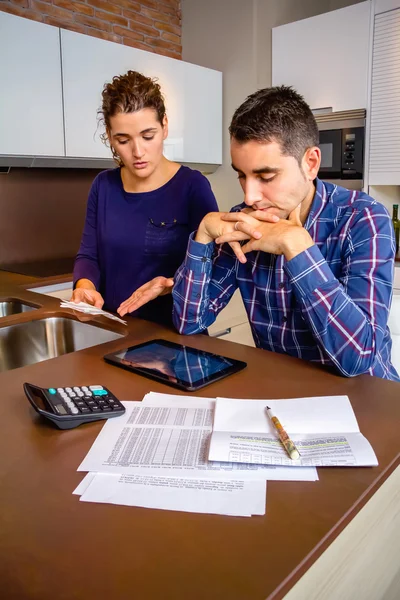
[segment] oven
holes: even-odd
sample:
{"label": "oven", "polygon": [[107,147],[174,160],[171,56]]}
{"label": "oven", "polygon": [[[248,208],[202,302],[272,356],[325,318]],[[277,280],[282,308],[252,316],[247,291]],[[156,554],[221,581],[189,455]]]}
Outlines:
{"label": "oven", "polygon": [[361,190],[363,186],[364,172],[365,109],[352,111],[333,112],[315,116],[319,131],[319,146],[321,150],[321,163],[318,177],[324,180],[333,182],[344,187]]}

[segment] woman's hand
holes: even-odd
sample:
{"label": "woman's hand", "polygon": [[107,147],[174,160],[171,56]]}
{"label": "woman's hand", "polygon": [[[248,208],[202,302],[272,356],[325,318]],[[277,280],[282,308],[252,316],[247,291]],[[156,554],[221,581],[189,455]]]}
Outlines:
{"label": "woman's hand", "polygon": [[158,276],[140,287],[126,300],[122,302],[120,306],[117,310],[118,314],[122,317],[126,314],[136,310],[145,304],[161,295],[171,293],[174,282],[173,278],[169,278]]}
{"label": "woman's hand", "polygon": [[79,280],[76,285],[76,287],[73,291],[71,301],[77,303],[81,302],[85,302],[96,307],[101,309],[104,304],[104,300],[100,293],[95,289],[93,284],[88,280]]}

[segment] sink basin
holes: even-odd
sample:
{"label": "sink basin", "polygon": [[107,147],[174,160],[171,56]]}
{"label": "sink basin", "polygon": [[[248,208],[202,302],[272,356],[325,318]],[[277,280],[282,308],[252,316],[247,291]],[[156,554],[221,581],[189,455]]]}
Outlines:
{"label": "sink basin", "polygon": [[53,317],[7,326],[0,329],[0,372],[9,370],[50,359],[65,354],[115,340],[123,336],[103,328],[71,319]]}
{"label": "sink basin", "polygon": [[3,317],[24,312],[35,310],[36,307],[31,305],[25,304],[18,300],[9,300],[5,301],[0,301],[0,317]]}

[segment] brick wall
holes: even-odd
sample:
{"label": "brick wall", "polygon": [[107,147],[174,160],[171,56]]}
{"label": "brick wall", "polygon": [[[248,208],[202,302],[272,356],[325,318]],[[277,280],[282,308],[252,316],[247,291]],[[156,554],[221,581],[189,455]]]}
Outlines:
{"label": "brick wall", "polygon": [[180,0],[43,0],[0,0],[0,10],[20,16],[49,24],[58,27],[89,35],[178,59],[182,58],[181,35],[181,21]]}

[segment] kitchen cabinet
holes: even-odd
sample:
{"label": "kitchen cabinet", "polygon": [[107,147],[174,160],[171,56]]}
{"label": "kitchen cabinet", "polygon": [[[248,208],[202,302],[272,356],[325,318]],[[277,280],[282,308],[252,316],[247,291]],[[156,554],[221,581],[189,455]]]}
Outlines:
{"label": "kitchen cabinet", "polygon": [[273,28],[272,33],[272,85],[291,85],[301,94],[313,109],[331,107],[335,111],[366,108],[368,96],[368,73],[370,38],[370,20],[371,4],[368,1],[306,19]]}
{"label": "kitchen cabinet", "polygon": [[169,121],[169,134],[164,146],[165,155],[173,160],[207,167],[209,173],[222,163],[222,73],[217,71],[89,36],[68,31],[5,13],[0,11],[0,48],[5,59],[0,66],[1,95],[0,102],[0,164],[4,166],[39,166],[104,168],[113,164],[110,150],[100,141],[101,126],[97,123],[97,112],[101,105],[101,92],[105,82],[131,69],[159,79],[165,99]]}
{"label": "kitchen cabinet", "polygon": [[64,146],[60,46],[58,29],[45,24],[0,12],[0,51],[3,59],[0,63],[0,155],[9,155],[64,156]]}
{"label": "kitchen cabinet", "polygon": [[61,30],[66,150],[66,157],[110,157],[110,150],[100,141],[100,133],[104,130],[97,122],[97,112],[101,105],[101,92],[105,83],[111,80],[113,76],[125,73],[129,68],[158,79],[165,97],[169,126],[169,135],[165,145],[165,153],[168,158],[181,162],[221,164],[222,160],[222,73],[173,59],[73,32]]}
{"label": "kitchen cabinet", "polygon": [[[374,15],[374,27],[372,71],[370,118],[369,155],[369,170],[368,181],[369,185],[400,185],[400,116],[399,112],[400,100],[400,7]],[[388,6],[378,2],[376,8]]]}

